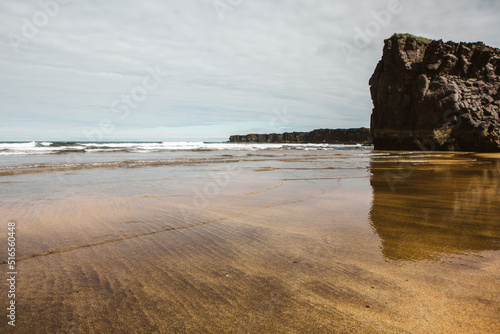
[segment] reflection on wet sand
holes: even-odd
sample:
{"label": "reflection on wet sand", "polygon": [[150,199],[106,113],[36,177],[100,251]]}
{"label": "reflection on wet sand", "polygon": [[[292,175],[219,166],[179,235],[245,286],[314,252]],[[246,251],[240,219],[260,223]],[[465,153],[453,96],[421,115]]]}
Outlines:
{"label": "reflection on wet sand", "polygon": [[387,260],[438,260],[445,254],[453,254],[476,253],[480,251],[500,249],[500,161],[477,160],[464,155],[456,156],[449,154],[429,155],[418,158],[413,156],[414,161],[394,154],[386,157],[372,157],[370,164],[372,174],[370,180],[373,191],[373,199],[370,215],[371,223],[382,242],[382,253]]}
{"label": "reflection on wet sand", "polygon": [[[16,333],[365,333],[498,333],[499,252],[481,252],[480,256],[456,256],[445,261],[415,261],[407,266],[385,258],[436,258],[450,249],[457,253],[496,248],[499,233],[493,223],[498,214],[498,167],[452,156],[391,155],[384,152],[352,150],[348,151],[289,152],[269,151],[267,157],[239,155],[237,163],[212,153],[211,159],[189,159],[201,163],[153,162],[159,155],[153,155],[148,163],[129,163],[111,168],[85,168],[68,171],[51,171],[3,176],[0,197],[0,213],[4,218],[16,220],[18,284],[16,288]],[[0,254],[0,271],[7,272],[6,251]],[[0,249],[7,249],[5,230],[0,232]],[[0,333],[12,331],[5,321],[0,323]],[[7,280],[1,280],[0,291],[7,291]],[[380,236],[384,244],[384,257],[380,252]],[[412,229],[401,221],[422,227]],[[0,302],[6,304],[6,293]],[[472,226],[469,217],[477,221]]]}

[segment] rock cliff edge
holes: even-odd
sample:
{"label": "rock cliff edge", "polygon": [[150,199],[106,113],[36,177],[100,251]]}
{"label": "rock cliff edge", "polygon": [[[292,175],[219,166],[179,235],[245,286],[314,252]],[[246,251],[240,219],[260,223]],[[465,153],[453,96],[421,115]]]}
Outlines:
{"label": "rock cliff edge", "polygon": [[340,144],[371,144],[369,128],[356,128],[354,129],[317,129],[310,132],[286,132],[282,134],[278,134],[274,133],[270,134],[260,134],[234,135],[230,137],[229,142],[243,142],[266,143],[317,143]]}
{"label": "rock cliff edge", "polygon": [[431,40],[406,34],[396,34],[385,41],[382,58],[379,62],[369,82],[374,107],[371,118],[371,135],[375,149],[402,150],[452,150],[486,152],[500,152],[500,50],[485,45],[481,42],[467,43],[444,42],[440,40]]}

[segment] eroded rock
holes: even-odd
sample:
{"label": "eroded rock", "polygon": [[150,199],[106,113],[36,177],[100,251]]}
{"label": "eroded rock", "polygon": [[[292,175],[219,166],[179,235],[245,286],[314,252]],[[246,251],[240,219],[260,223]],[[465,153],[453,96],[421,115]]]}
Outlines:
{"label": "eroded rock", "polygon": [[371,119],[371,134],[375,149],[404,150],[456,150],[486,152],[500,151],[500,50],[485,45],[481,42],[473,43],[459,43],[430,40],[406,34],[396,34],[385,41],[382,59],[378,64],[369,82],[374,107]]}

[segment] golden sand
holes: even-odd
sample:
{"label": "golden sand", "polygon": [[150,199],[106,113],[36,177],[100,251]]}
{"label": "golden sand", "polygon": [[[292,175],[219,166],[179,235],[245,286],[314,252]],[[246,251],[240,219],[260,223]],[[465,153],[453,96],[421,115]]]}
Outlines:
{"label": "golden sand", "polygon": [[[319,154],[298,159],[279,159],[241,164],[199,164],[192,166],[163,166],[162,176],[147,181],[132,168],[127,171],[128,179],[86,188],[71,188],[44,201],[27,198],[14,204],[4,204],[1,208],[3,218],[16,220],[18,228],[18,284],[16,333],[416,333],[498,333],[500,263],[499,255],[500,173],[497,164],[465,162],[459,158],[446,155],[447,164],[413,162],[405,157],[373,157],[367,166],[329,170],[335,158]],[[3,319],[0,332],[10,330]],[[23,176],[33,180],[43,174]],[[160,168],[150,172],[160,175]]]}

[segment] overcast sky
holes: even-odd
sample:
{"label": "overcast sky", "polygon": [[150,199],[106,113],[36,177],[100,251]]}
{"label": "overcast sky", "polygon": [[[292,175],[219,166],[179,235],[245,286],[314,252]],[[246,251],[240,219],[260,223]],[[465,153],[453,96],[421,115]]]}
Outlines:
{"label": "overcast sky", "polygon": [[340,1],[334,0],[161,0],[154,1],[97,0],[1,0],[0,5],[0,140],[193,140],[226,139],[232,134],[308,131],[318,128],[368,127],[372,106],[367,82],[382,54],[383,40],[396,32],[407,32],[435,39],[473,42],[480,40],[491,46],[500,47],[500,1],[490,0],[407,1],[383,0]]}

